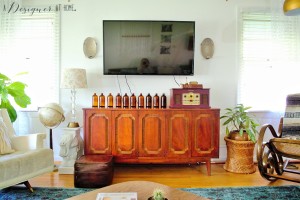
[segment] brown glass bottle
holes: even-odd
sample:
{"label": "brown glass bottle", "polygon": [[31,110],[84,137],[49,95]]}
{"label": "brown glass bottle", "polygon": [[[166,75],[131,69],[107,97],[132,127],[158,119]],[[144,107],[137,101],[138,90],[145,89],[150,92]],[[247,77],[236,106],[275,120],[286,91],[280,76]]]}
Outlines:
{"label": "brown glass bottle", "polygon": [[132,95],[130,97],[130,108],[136,108],[136,97],[133,92]]}
{"label": "brown glass bottle", "polygon": [[129,97],[126,92],[125,94],[122,99],[123,99],[123,108],[129,108]]}
{"label": "brown glass bottle", "polygon": [[140,95],[138,97],[138,107],[140,108],[144,108],[144,97],[141,92]]}
{"label": "brown glass bottle", "polygon": [[111,108],[113,107],[113,97],[111,93],[109,93],[109,95],[107,97],[108,107]]}
{"label": "brown glass bottle", "polygon": [[167,108],[167,98],[164,93],[163,93],[161,97],[161,108]]}
{"label": "brown glass bottle", "polygon": [[152,108],[152,98],[149,92],[148,95],[146,97],[146,108]]}
{"label": "brown glass bottle", "polygon": [[156,93],[154,97],[153,98],[153,108],[159,108],[159,100],[160,102],[158,94]]}
{"label": "brown glass bottle", "polygon": [[99,107],[104,108],[105,106],[105,94],[104,96],[102,92],[99,97]]}
{"label": "brown glass bottle", "polygon": [[98,97],[96,93],[94,93],[92,97],[92,107],[97,108],[98,108]]}
{"label": "brown glass bottle", "polygon": [[116,97],[116,108],[121,108],[122,106],[122,98],[119,92]]}

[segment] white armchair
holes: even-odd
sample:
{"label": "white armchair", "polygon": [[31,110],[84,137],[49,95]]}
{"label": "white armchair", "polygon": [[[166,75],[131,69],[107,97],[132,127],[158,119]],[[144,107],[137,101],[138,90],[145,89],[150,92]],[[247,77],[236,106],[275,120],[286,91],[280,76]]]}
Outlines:
{"label": "white armchair", "polygon": [[28,181],[30,179],[41,174],[53,171],[54,166],[54,162],[53,151],[48,148],[44,148],[44,141],[46,137],[46,133],[38,133],[20,136],[16,135],[12,124],[10,120],[6,109],[0,109],[0,119],[4,121],[6,133],[11,141],[11,146],[14,151],[13,153],[4,154],[0,154],[0,189],[8,187],[16,184],[23,183],[25,184],[27,188],[33,191]]}

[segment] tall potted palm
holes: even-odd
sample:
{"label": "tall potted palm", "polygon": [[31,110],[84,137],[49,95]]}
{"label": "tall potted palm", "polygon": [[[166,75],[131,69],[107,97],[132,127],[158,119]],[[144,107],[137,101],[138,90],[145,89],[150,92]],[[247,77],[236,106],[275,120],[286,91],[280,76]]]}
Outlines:
{"label": "tall potted palm", "polygon": [[253,173],[256,169],[254,165],[253,159],[254,149],[258,133],[257,128],[259,125],[254,118],[254,116],[251,116],[247,111],[252,107],[246,107],[242,104],[239,104],[233,108],[226,108],[226,113],[219,118],[226,120],[222,123],[226,128],[226,135],[224,139],[226,141],[227,149],[227,158],[224,167],[224,169],[231,172],[240,173]]}
{"label": "tall potted palm", "polygon": [[[6,108],[12,123],[13,122],[17,119],[17,113],[14,107],[11,103],[11,98],[13,98],[16,104],[22,108],[26,108],[31,102],[31,100],[29,96],[25,93],[25,87],[27,86],[26,84],[19,81],[14,81],[5,75],[1,73],[0,74],[0,108]],[[21,74],[16,74],[18,75],[25,74],[23,73],[19,73]]]}

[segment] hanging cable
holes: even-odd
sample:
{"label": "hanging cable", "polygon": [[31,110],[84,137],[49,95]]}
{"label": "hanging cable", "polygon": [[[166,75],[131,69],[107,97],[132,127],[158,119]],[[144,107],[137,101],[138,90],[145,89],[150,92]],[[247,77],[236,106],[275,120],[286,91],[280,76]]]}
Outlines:
{"label": "hanging cable", "polygon": [[122,96],[122,92],[119,79],[118,74],[117,76],[117,80],[119,88],[120,95]]}
{"label": "hanging cable", "polygon": [[173,77],[175,82],[180,88],[180,85],[177,81],[174,75]]}
{"label": "hanging cable", "polygon": [[125,77],[126,83],[129,89],[131,96],[132,94],[132,92],[127,80],[127,76],[125,74]]}

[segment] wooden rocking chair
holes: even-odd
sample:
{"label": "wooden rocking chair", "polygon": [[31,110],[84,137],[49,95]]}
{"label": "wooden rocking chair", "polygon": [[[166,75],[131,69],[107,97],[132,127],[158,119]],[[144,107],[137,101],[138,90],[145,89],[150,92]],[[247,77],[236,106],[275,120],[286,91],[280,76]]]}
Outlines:
{"label": "wooden rocking chair", "polygon": [[[274,181],[278,179],[282,179],[295,182],[300,182],[300,177],[295,179],[295,174],[300,174],[300,172],[296,166],[289,164],[290,159],[299,160],[300,158],[300,94],[294,94],[292,95],[288,95],[287,100],[287,104],[284,118],[281,119],[277,134],[272,125],[268,124],[263,125],[260,131],[259,136],[257,143],[257,154],[258,168],[260,172],[261,176],[270,181]],[[264,142],[264,137],[268,129],[273,137],[268,142]]]}

